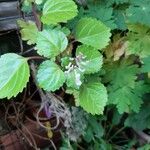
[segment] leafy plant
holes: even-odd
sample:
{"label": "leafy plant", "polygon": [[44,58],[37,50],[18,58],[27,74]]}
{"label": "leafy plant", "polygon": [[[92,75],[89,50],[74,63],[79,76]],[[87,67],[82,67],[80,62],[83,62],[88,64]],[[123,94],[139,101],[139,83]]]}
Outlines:
{"label": "leafy plant", "polygon": [[[87,112],[94,114],[102,114],[107,101],[107,92],[105,87],[102,83],[98,83],[96,79],[92,79],[93,74],[99,72],[102,66],[103,61],[102,54],[97,50],[102,50],[108,44],[110,36],[111,36],[110,29],[101,22],[93,18],[83,18],[78,21],[74,35],[75,40],[79,41],[82,45],[77,48],[75,56],[72,57],[70,53],[67,48],[70,43],[68,43],[69,39],[65,34],[61,27],[59,30],[57,23],[61,23],[71,19],[77,15],[77,7],[75,3],[71,0],[58,1],[51,0],[47,0],[44,4],[41,16],[41,20],[44,26],[42,30],[38,31],[39,30],[33,22],[29,21],[30,22],[17,21],[21,28],[22,39],[26,41],[29,45],[34,44],[38,54],[47,58],[48,60],[44,61],[41,63],[37,72],[37,80],[40,87],[47,91],[55,91],[62,87],[68,88],[72,90],[76,90],[78,94],[77,101],[78,105],[82,106]],[[27,83],[27,79],[24,79],[24,82],[18,79],[14,80],[12,75],[8,73],[8,77],[6,77],[6,82],[2,77],[3,82],[2,83],[7,85],[9,80],[15,86],[11,86],[13,92],[8,93],[4,94],[4,90],[6,91],[7,86],[1,87],[1,92],[2,98],[6,97],[10,98],[17,95]],[[27,65],[27,61],[23,61],[21,65],[16,66],[16,70],[18,71],[16,76],[21,73],[29,79],[29,66]],[[9,58],[10,54],[6,54],[1,57],[1,61],[8,62],[12,60]],[[68,59],[68,63],[63,62],[63,64],[59,64],[62,58],[62,62],[66,56]],[[9,69],[9,65],[5,63],[4,69],[1,70],[3,74],[5,71],[5,67]],[[18,86],[18,90],[16,90],[16,84],[23,84],[22,86]],[[19,58],[23,58],[16,54],[11,54]],[[53,25],[52,29],[45,25]],[[26,67],[25,71],[21,71],[24,66]],[[92,74],[87,77],[85,76],[88,74]],[[29,60],[25,58],[21,60]],[[93,94],[96,97],[92,97]],[[10,69],[14,70],[13,67]],[[35,3],[39,4],[37,1]],[[72,49],[69,50],[72,51]]]}
{"label": "leafy plant", "polygon": [[[21,53],[6,53],[0,56],[0,99],[12,99],[25,89],[29,81],[30,75],[31,63],[36,66],[36,75],[34,81],[38,83],[38,88],[42,91],[50,93],[53,92],[64,100],[71,109],[69,110],[72,123],[66,126],[65,134],[62,149],[77,149],[80,142],[90,143],[89,149],[106,149],[110,150],[114,148],[119,149],[117,144],[113,145],[113,139],[123,131],[125,127],[129,127],[135,130],[142,130],[149,129],[149,103],[145,106],[144,96],[150,92],[149,78],[150,66],[150,12],[149,10],[150,4],[149,0],[58,0],[24,0],[22,9],[33,13],[34,21],[18,20],[18,24],[22,40],[32,48],[26,51],[21,51]],[[130,141],[121,149],[130,149],[134,144]],[[71,141],[77,142],[73,146]],[[54,104],[60,112],[61,109]],[[33,52],[30,56],[31,49]],[[101,120],[102,117],[106,118]]]}

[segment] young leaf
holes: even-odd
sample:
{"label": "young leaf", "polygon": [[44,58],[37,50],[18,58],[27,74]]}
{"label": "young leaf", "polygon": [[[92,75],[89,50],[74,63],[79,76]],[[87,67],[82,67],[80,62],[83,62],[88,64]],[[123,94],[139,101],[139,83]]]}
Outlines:
{"label": "young leaf", "polygon": [[21,20],[18,20],[18,23],[21,29],[20,31],[22,39],[23,40],[27,41],[27,43],[28,45],[35,44],[37,39],[38,31],[38,30],[35,23],[31,21],[25,22]]}
{"label": "young leaf", "polygon": [[77,48],[76,55],[78,55],[82,54],[83,56],[84,58],[85,56],[85,60],[81,61],[80,63],[79,61],[79,65],[82,70],[85,70],[84,73],[87,74],[95,73],[99,71],[100,71],[101,68],[103,63],[103,58],[101,54],[98,50],[93,48],[94,47],[83,45],[81,46],[80,46]]}
{"label": "young leaf", "polygon": [[137,55],[141,57],[146,57],[150,55],[150,49],[149,51],[150,45],[150,28],[146,26],[142,25],[135,24],[137,25],[129,25],[129,32],[127,37],[128,39],[128,49],[127,54],[133,54]]}
{"label": "young leaf", "polygon": [[107,46],[110,39],[109,39],[111,35],[110,30],[107,26],[105,26],[102,22],[95,19],[89,18],[82,18],[84,19],[80,19],[76,27],[76,31],[75,35],[76,39],[84,44],[89,45],[98,49],[101,49],[106,47]]}
{"label": "young leaf", "polygon": [[9,98],[14,97],[20,92],[22,92],[23,89],[26,85],[29,80],[29,75],[30,75],[29,71],[29,67],[27,61],[27,59],[23,58],[23,57],[13,53],[9,53],[2,55],[0,58],[0,68],[1,66],[0,73],[0,99],[6,98],[11,99]]}
{"label": "young leaf", "polygon": [[49,58],[52,58],[58,55],[65,50],[68,44],[68,41],[64,33],[60,31],[56,30],[45,30],[41,32],[40,32],[37,39],[37,46],[36,44],[37,51],[39,55],[42,55]]}
{"label": "young leaf", "polygon": [[64,72],[60,69],[58,65],[53,62],[49,60],[45,61],[39,66],[39,67],[37,75],[37,80],[39,84],[40,87],[47,91],[54,91],[58,89],[62,86],[65,81],[65,76]]}
{"label": "young leaf", "polygon": [[76,16],[78,12],[77,7],[73,0],[47,0],[47,1],[44,5],[43,9],[42,22],[45,24],[54,24],[62,22],[66,22],[66,21],[71,19],[75,17]]}
{"label": "young leaf", "polygon": [[91,78],[88,82],[83,84],[80,88],[79,97],[79,105],[85,110],[89,113],[94,114],[92,115],[99,114],[103,114],[104,108],[106,106],[107,100],[107,91],[104,85],[99,82],[98,81]]}
{"label": "young leaf", "polygon": [[75,69],[67,73],[65,73],[66,75],[66,81],[67,87],[77,89],[79,89],[83,81],[83,73],[81,72],[79,71],[81,70]]}

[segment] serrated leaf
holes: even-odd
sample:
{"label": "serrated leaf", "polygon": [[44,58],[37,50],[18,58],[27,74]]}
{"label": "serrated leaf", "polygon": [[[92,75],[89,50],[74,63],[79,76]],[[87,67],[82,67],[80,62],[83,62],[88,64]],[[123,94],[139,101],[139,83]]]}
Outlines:
{"label": "serrated leaf", "polygon": [[117,27],[115,23],[115,20],[113,14],[113,8],[111,7],[106,7],[106,5],[89,5],[88,10],[85,10],[85,15],[87,16],[96,18],[101,21],[107,26],[112,29],[115,29]]}
{"label": "serrated leaf", "polygon": [[21,29],[20,31],[22,39],[22,40],[27,41],[27,43],[28,45],[35,44],[37,39],[38,31],[38,30],[35,23],[31,21],[25,22],[21,20],[18,20],[18,23]]}
{"label": "serrated leaf", "polygon": [[100,71],[101,68],[103,63],[103,58],[100,52],[96,49],[90,46],[83,45],[81,46],[80,46],[77,48],[76,55],[78,55],[82,54],[85,59],[83,61],[79,62],[80,67],[83,71],[84,69],[84,73],[87,74],[95,73],[99,71]]}
{"label": "serrated leaf", "polygon": [[83,84],[80,89],[79,96],[79,105],[85,110],[89,113],[94,114],[92,115],[99,114],[103,114],[104,108],[106,106],[107,100],[107,91],[104,85],[97,81],[98,80],[90,79],[88,82]]}
{"label": "serrated leaf", "polygon": [[148,104],[149,105],[145,104],[147,105],[143,105],[143,107],[142,107],[140,112],[137,114],[138,113],[133,113],[129,115],[125,122],[125,126],[127,127],[131,127],[136,130],[141,130],[141,131],[147,128],[150,129],[150,110],[149,112],[150,108],[150,105]]}
{"label": "serrated leaf", "polygon": [[60,31],[56,30],[45,30],[41,32],[40,32],[37,39],[37,46],[36,44],[37,51],[39,55],[42,55],[49,58],[52,58],[58,55],[65,50],[68,44],[68,41],[64,33]]}
{"label": "serrated leaf", "polygon": [[118,29],[122,30],[126,30],[127,28],[127,27],[125,20],[126,22],[125,18],[126,19],[124,14],[125,12],[124,8],[123,10],[121,9],[115,9],[114,12],[115,24],[116,24]]}
{"label": "serrated leaf", "polygon": [[109,89],[109,103],[118,105],[116,106],[118,110],[119,113],[121,114],[125,112],[129,112],[128,113],[133,111],[137,113],[140,111],[141,103],[142,105],[143,101],[142,98],[143,94],[147,93],[149,88],[147,87],[149,86],[145,85],[141,82],[137,82],[136,84],[135,82],[135,87],[133,88],[127,87],[129,86],[124,86],[115,90],[112,88]]}
{"label": "serrated leaf", "polygon": [[23,88],[27,86],[26,85],[29,80],[29,75],[30,75],[29,71],[29,67],[27,61],[27,59],[23,58],[23,57],[13,53],[9,53],[2,55],[0,58],[0,99],[6,98],[10,99],[11,97],[15,97],[20,92],[22,92]]}
{"label": "serrated leaf", "polygon": [[130,23],[139,23],[145,25],[150,26],[150,18],[149,20],[150,12],[150,1],[148,0],[131,0],[131,4],[127,10],[126,9],[126,14],[127,18]]}
{"label": "serrated leaf", "polygon": [[141,69],[142,72],[147,73],[145,72],[150,72],[150,56],[148,57],[146,57],[142,59],[143,63],[143,65]]}
{"label": "serrated leaf", "polygon": [[45,61],[39,66],[39,67],[37,75],[37,80],[39,84],[40,87],[47,91],[54,91],[58,89],[62,86],[65,81],[65,76],[64,72],[60,69],[58,65],[53,62],[49,60]]}
{"label": "serrated leaf", "polygon": [[129,32],[127,37],[128,41],[128,44],[127,55],[132,54],[138,55],[138,56],[142,57],[146,57],[150,55],[150,48],[149,50],[150,44],[150,28],[146,26],[142,25],[135,24],[133,25],[129,25],[129,27],[128,27],[130,32]]}
{"label": "serrated leaf", "polygon": [[82,18],[84,19],[80,19],[76,27],[76,31],[75,35],[76,39],[84,44],[94,47],[98,49],[101,49],[106,47],[107,46],[110,39],[109,39],[111,35],[110,30],[107,26],[105,26],[102,22],[95,19],[89,18]]}
{"label": "serrated leaf", "polygon": [[47,1],[44,5],[43,10],[42,21],[45,24],[54,24],[62,22],[66,22],[66,21],[71,19],[75,17],[76,16],[78,12],[77,7],[73,0],[47,0]]}
{"label": "serrated leaf", "polygon": [[135,81],[137,78],[136,74],[140,73],[140,71],[137,65],[133,65],[133,61],[129,59],[125,59],[120,62],[120,61],[113,62],[115,63],[110,63],[105,66],[104,66],[106,73],[106,77],[105,75],[104,80],[106,83],[110,82],[110,85],[113,86],[114,89],[117,89],[127,85],[128,86],[132,88],[133,86],[134,88]]}
{"label": "serrated leaf", "polygon": [[83,81],[83,77],[84,79],[83,75],[82,71],[81,73],[79,69],[75,69],[67,73],[65,73],[66,75],[66,81],[67,87],[77,89],[79,89]]}
{"label": "serrated leaf", "polygon": [[146,57],[150,55],[150,49],[149,51],[150,43],[150,34],[149,32],[150,28],[146,26],[140,25],[129,25],[128,27],[130,32],[129,32],[127,37],[128,39],[128,44],[127,55],[132,54],[138,55],[138,56],[142,57]]}
{"label": "serrated leaf", "polygon": [[133,61],[132,59],[128,59],[126,60],[122,60],[122,62],[118,61],[113,64],[108,64],[110,65],[105,66],[106,70],[106,76],[105,74],[104,81],[107,83],[111,83],[108,85],[109,97],[109,101],[107,101],[111,104],[115,104],[120,114],[124,113],[125,112],[129,112],[133,111],[135,112],[139,112],[140,107],[143,102],[142,99],[143,94],[144,94],[147,92],[148,88],[149,87],[142,82],[136,82],[138,72],[139,74],[140,72],[140,70],[137,65],[132,65]]}

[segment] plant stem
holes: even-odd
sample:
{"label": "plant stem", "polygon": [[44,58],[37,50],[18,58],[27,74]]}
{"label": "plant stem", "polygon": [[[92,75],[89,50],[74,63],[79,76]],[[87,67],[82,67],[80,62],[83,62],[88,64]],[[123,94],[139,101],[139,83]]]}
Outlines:
{"label": "plant stem", "polygon": [[44,57],[36,56],[30,56],[32,57],[27,57],[28,60],[39,59],[46,59]]}
{"label": "plant stem", "polygon": [[112,139],[126,128],[124,127],[121,128],[114,134],[109,138],[108,142],[112,140],[110,139]]}
{"label": "plant stem", "polygon": [[36,25],[39,31],[41,31],[41,29],[42,25],[38,15],[36,11],[36,7],[35,3],[32,3],[32,9],[33,15],[35,19]]}

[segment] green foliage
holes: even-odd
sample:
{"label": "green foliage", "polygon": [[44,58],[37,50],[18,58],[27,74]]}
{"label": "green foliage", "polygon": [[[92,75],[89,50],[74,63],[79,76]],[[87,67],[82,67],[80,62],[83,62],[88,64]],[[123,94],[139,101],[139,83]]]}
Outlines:
{"label": "green foliage", "polygon": [[143,106],[141,110],[138,114],[134,113],[129,116],[126,120],[125,122],[125,126],[130,127],[131,127],[136,130],[141,130],[141,131],[147,128],[150,129],[150,114],[149,109],[150,111],[150,106],[149,104],[147,105],[143,105]]}
{"label": "green foliage", "polygon": [[150,49],[149,51],[150,43],[150,28],[144,25],[135,24],[133,25],[129,25],[128,30],[129,28],[129,32],[127,37],[129,46],[128,45],[128,49],[127,54],[133,54],[137,55],[141,57],[146,57],[150,55]]}
{"label": "green foliage", "polygon": [[83,45],[82,45],[78,47],[76,52],[76,56],[77,55],[83,54],[83,57],[85,57],[84,61],[80,62],[79,63],[80,68],[83,69],[85,74],[89,74],[98,72],[98,70],[99,72],[101,68],[103,63],[103,59],[102,56],[98,50],[89,46]]}
{"label": "green foliage", "polygon": [[43,9],[42,22],[45,24],[54,24],[62,22],[66,22],[66,21],[71,19],[75,17],[76,16],[78,11],[77,12],[77,7],[73,1],[74,0],[47,0],[47,1],[44,5]]}
{"label": "green foliage", "polygon": [[79,105],[85,109],[83,110],[85,110],[90,113],[94,115],[95,114],[103,114],[104,108],[106,106],[107,100],[107,93],[106,89],[103,84],[102,84],[96,80],[91,78],[86,82],[88,83],[85,83],[81,86],[79,94]]}
{"label": "green foliage", "polygon": [[21,20],[18,20],[18,23],[21,29],[20,31],[22,38],[22,40],[28,41],[27,42],[28,45],[35,44],[37,39],[38,34],[38,30],[34,22],[30,21],[29,22],[25,22]]}
{"label": "green foliage", "polygon": [[150,144],[145,144],[145,145],[137,149],[138,150],[149,150],[150,148]]}
{"label": "green foliage", "polygon": [[90,115],[88,119],[88,124],[87,122],[88,125],[86,129],[86,133],[84,135],[84,137],[83,137],[86,142],[89,143],[93,140],[95,139],[93,138],[96,138],[101,139],[104,134],[104,130],[101,123],[101,119],[100,121],[96,119],[98,118],[95,117]]}
{"label": "green foliage", "polygon": [[47,91],[54,91],[58,89],[62,86],[65,81],[65,74],[63,72],[54,62],[47,60],[48,61],[44,61],[39,67],[37,75],[37,79],[40,87]]}
{"label": "green foliage", "polygon": [[110,31],[111,30],[107,27],[101,22],[95,19],[91,18],[84,18],[80,20],[79,21],[76,27],[76,31],[75,35],[76,39],[84,44],[94,47],[98,49],[101,49],[106,47],[107,46],[110,39],[109,39],[111,35]]}
{"label": "green foliage", "polygon": [[114,90],[118,89],[124,86],[134,87],[135,81],[137,78],[136,74],[137,75],[140,72],[138,66],[133,64],[131,63],[133,63],[132,59],[124,59],[124,60],[106,64],[106,66],[104,66],[106,71],[106,76],[104,78],[105,82],[110,82],[110,84]]}
{"label": "green foliage", "polygon": [[136,82],[137,76],[136,76],[139,72],[138,66],[137,65],[133,65],[131,60],[123,60],[122,62],[118,61],[113,64],[107,64],[109,65],[105,66],[106,70],[106,74],[104,80],[106,82],[110,82],[110,85],[108,86],[109,96],[109,102],[110,104],[114,104],[116,105],[119,112],[120,113],[135,111],[133,112],[139,112],[140,107],[142,103],[142,95],[148,92],[147,90],[148,88],[147,86],[142,83],[144,82]]}
{"label": "green foliage", "polygon": [[150,1],[148,0],[131,0],[131,4],[127,10],[126,13],[127,17],[129,21],[129,22],[134,23],[139,23],[150,26],[150,22],[149,18],[150,12],[149,6],[150,8]]}
{"label": "green foliage", "polygon": [[115,29],[116,27],[116,26],[113,14],[113,8],[111,7],[107,7],[104,5],[89,5],[89,9],[86,11],[85,9],[85,15],[90,17],[94,17],[100,20],[101,21],[107,26],[112,29]]}
{"label": "green foliage", "polygon": [[133,111],[137,113],[140,111],[141,104],[143,103],[142,98],[142,96],[146,93],[150,91],[147,91],[148,87],[148,86],[145,85],[141,82],[137,82],[137,83],[135,82],[134,88],[133,88],[126,86],[121,87],[115,90],[110,88],[109,91],[110,89],[109,98],[109,103],[117,105],[117,108],[120,114],[124,113],[125,112],[129,112]]}
{"label": "green foliage", "polygon": [[29,80],[29,67],[26,59],[16,54],[12,53],[8,53],[3,55],[0,57],[0,67],[1,65],[0,74],[0,99],[7,98],[9,99],[13,97],[16,97],[19,92],[22,92],[23,88],[25,88],[26,85]]}
{"label": "green foliage", "polygon": [[[23,47],[25,51],[21,49],[20,55],[13,53],[4,54],[0,58],[0,99],[15,97],[18,93],[23,91],[29,79],[29,67],[27,61],[34,59],[35,68],[36,80],[39,87],[45,93],[53,93],[64,100],[62,105],[62,101],[50,102],[54,108],[52,111],[58,120],[63,120],[64,128],[60,131],[65,131],[64,140],[61,149],[85,149],[81,146],[88,150],[121,150],[134,149],[133,145],[138,144],[129,139],[124,130],[125,126],[138,130],[145,130],[150,128],[149,100],[145,101],[145,97],[149,97],[150,89],[149,75],[150,69],[150,13],[149,9],[150,5],[150,0],[58,0],[25,0],[23,4],[28,14],[33,13],[36,22],[28,21],[18,21],[22,40],[26,41],[28,45],[32,45],[36,51],[26,50],[23,42]],[[116,142],[124,143],[126,140],[125,144],[119,144]],[[66,111],[68,116],[65,119]],[[36,59],[42,59],[37,62]]]}
{"label": "green foliage", "polygon": [[68,44],[68,41],[64,33],[60,31],[58,31],[54,29],[55,30],[44,30],[41,32],[39,34],[37,38],[37,44],[36,46],[38,54],[49,58],[52,58],[58,55],[65,50]]}
{"label": "green foliage", "polygon": [[150,56],[148,57],[146,57],[142,59],[143,65],[141,71],[145,73],[148,72],[150,72]]}

